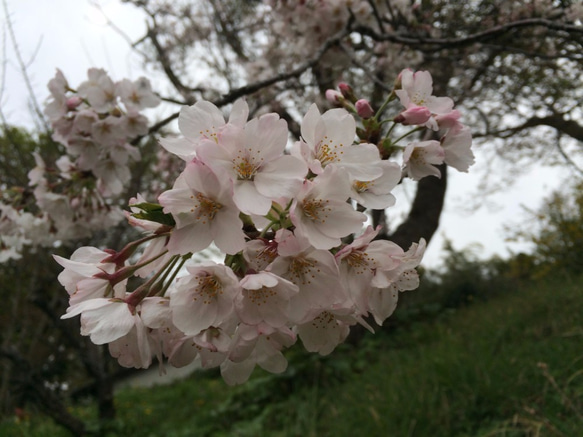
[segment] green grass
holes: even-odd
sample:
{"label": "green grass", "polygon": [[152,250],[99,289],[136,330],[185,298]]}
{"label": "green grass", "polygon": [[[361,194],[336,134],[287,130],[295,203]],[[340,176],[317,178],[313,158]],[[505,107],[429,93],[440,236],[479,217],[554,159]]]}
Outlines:
{"label": "green grass", "polygon": [[[240,387],[228,387],[214,374],[197,374],[177,384],[149,389],[130,389],[117,394],[118,419],[101,436],[279,436],[448,436],[583,436],[583,288],[578,280],[571,283],[542,284],[435,316],[427,321],[417,321],[367,339],[357,350],[346,345],[324,359],[307,355],[299,348],[290,352],[290,368],[284,375],[272,376],[258,370],[250,382]],[[64,436],[68,435],[40,417],[19,422],[9,421],[0,424],[0,435],[19,436]],[[91,420],[94,414],[91,406],[75,406],[75,413]]]}

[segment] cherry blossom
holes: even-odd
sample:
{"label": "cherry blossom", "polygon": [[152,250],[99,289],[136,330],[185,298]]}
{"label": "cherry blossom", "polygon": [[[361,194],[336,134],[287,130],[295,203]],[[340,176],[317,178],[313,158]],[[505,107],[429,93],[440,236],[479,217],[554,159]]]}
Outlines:
{"label": "cherry blossom", "polygon": [[217,177],[210,168],[198,160],[193,160],[186,167],[172,189],[161,194],[158,200],[164,207],[164,212],[171,213],[176,221],[176,230],[172,233],[168,246],[170,252],[181,254],[203,250],[213,241],[219,248],[227,253],[233,254],[243,249],[244,245],[244,236],[238,210],[232,200],[232,185],[230,181]]}
{"label": "cherry blossom", "polygon": [[[432,85],[433,83],[430,73],[426,71],[421,71],[413,72],[408,69],[402,71],[400,75],[401,89],[397,89],[395,93],[399,98],[406,111],[402,116],[410,124],[422,124],[434,130],[438,130],[438,125],[433,115],[444,115],[450,113],[453,109],[453,100],[448,97],[436,97],[432,95],[433,89]],[[424,121],[420,121],[425,118],[428,112],[431,115]]]}
{"label": "cherry blossom", "polygon": [[429,176],[441,177],[441,173],[436,166],[442,164],[445,158],[445,153],[439,142],[434,140],[409,143],[405,149],[403,155],[404,172],[413,180],[418,180],[424,177]]}
{"label": "cherry blossom", "polygon": [[[124,216],[142,235],[119,251],[82,246],[69,258],[54,256],[63,269],[58,279],[69,294],[69,307],[62,319],[80,316],[81,332],[97,344],[108,344],[110,354],[124,367],[147,368],[156,360],[180,367],[197,360],[203,368],[219,368],[228,385],[246,382],[256,365],[272,373],[284,372],[288,364],[283,352],[300,338],[307,351],[327,355],[346,339],[352,326],[359,324],[372,331],[365,319],[371,316],[379,326],[395,311],[400,293],[419,287],[417,270],[425,250],[425,240],[412,244],[407,251],[379,235],[382,227],[362,229],[368,217],[361,211],[390,208],[397,201],[392,192],[402,178],[440,177],[439,165],[445,164],[465,172],[473,162],[471,135],[449,97],[433,97],[430,73],[403,71],[396,87],[378,113],[345,82],[326,94],[339,107],[322,113],[314,103],[303,117],[300,139],[288,148],[288,123],[272,112],[249,120],[249,107],[243,99],[233,103],[228,119],[214,103],[203,100],[181,109],[178,121],[181,137],[160,139],[161,147],[185,161],[185,167],[153,203],[140,194],[130,200],[127,212],[109,206],[108,198],[121,191],[130,174],[128,164],[140,158],[139,148],[130,144],[129,138],[147,133],[147,119],[138,111],[159,103],[147,79],[112,81],[103,70],[92,69],[76,94],[59,71],[50,84],[51,96],[48,109],[58,140],[64,144],[68,154],[56,161],[58,179],[72,185],[82,177],[92,178],[84,190],[53,192],[50,172],[40,155],[28,176],[44,220],[36,226],[33,215],[0,203],[0,227],[3,231],[1,259],[12,256],[48,224],[80,234]],[[299,13],[334,11],[341,4],[326,1],[297,3]],[[404,148],[398,141],[424,128],[433,129],[436,140],[411,140]],[[406,107],[398,116],[382,120],[384,108],[396,98]],[[390,134],[397,123],[417,126],[394,141]],[[359,21],[369,5],[359,1],[350,7]],[[209,260],[204,252],[217,249],[226,255],[221,263]],[[15,222],[26,223],[31,232],[15,233]],[[402,151],[402,166],[389,158]],[[393,123],[381,139],[384,123]],[[348,19],[339,8],[337,20]],[[287,9],[282,5],[276,6],[276,14]]]}
{"label": "cherry blossom", "polygon": [[233,184],[233,200],[241,212],[248,214],[266,215],[271,208],[272,200],[280,198],[290,198],[298,192],[307,172],[306,165],[298,158],[283,155],[287,140],[287,123],[275,114],[267,114],[247,122],[243,128],[233,125],[225,127],[217,144],[211,140],[203,141],[198,150],[199,158],[218,173],[227,175]]}
{"label": "cherry blossom", "polygon": [[331,166],[325,169],[323,173],[312,181],[306,181],[297,196],[293,201],[290,211],[290,218],[296,228],[295,232],[302,238],[306,238],[315,248],[327,250],[339,245],[343,237],[359,230],[366,218],[363,214],[356,211],[346,201],[349,195],[350,187],[348,176],[344,169]]}

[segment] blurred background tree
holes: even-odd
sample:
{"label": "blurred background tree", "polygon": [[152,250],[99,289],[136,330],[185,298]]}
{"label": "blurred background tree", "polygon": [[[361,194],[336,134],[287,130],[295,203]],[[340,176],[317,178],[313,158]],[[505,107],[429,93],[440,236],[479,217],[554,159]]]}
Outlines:
{"label": "blurred background tree", "polygon": [[[332,2],[320,1],[250,1],[216,0],[206,1],[125,0],[147,23],[147,34],[130,44],[143,58],[144,68],[162,80],[158,91],[166,104],[168,116],[151,125],[150,137],[141,139],[143,160],[135,164],[132,181],[119,198],[120,205],[162,176],[155,168],[157,145],[152,135],[170,132],[169,122],[177,118],[179,107],[204,99],[224,108],[240,97],[248,97],[252,115],[273,111],[286,120],[295,137],[299,139],[301,116],[313,100],[326,107],[324,92],[343,80],[378,108],[393,88],[392,82],[403,68],[430,71],[434,79],[434,94],[453,97],[466,125],[470,125],[483,156],[479,167],[489,188],[502,188],[529,166],[561,163],[577,171],[583,135],[583,87],[582,60],[583,46],[582,7],[579,1],[558,0],[513,2],[502,0],[475,0],[466,2],[393,0]],[[3,414],[20,406],[34,404],[79,436],[84,432],[84,424],[68,414],[60,399],[63,392],[80,390],[99,399],[101,419],[114,416],[112,388],[116,367],[103,350],[78,337],[76,322],[65,323],[58,319],[66,306],[66,296],[55,279],[59,270],[48,254],[56,250],[65,257],[74,247],[63,245],[55,249],[37,249],[24,252],[22,260],[0,265],[3,286],[1,292],[6,304],[0,309],[3,374],[0,390]],[[544,232],[529,235],[536,246],[533,264],[542,270],[557,267],[575,270],[581,246],[581,194],[574,203],[558,196],[546,204],[539,219]],[[438,226],[447,187],[445,167],[441,179],[427,177],[419,183],[407,217],[401,224],[381,211],[373,212],[373,223],[386,225],[380,238],[390,238],[405,248],[422,237],[430,241]],[[5,125],[0,140],[0,166],[2,199],[31,195],[13,187],[27,187],[27,172],[35,165],[30,153],[37,149],[47,162],[54,162],[60,149],[46,134],[39,136]],[[119,247],[131,237],[124,226],[79,243]],[[480,268],[472,257],[458,258],[452,249],[450,267],[464,272],[466,282],[475,288],[471,269]],[[299,11],[317,11],[326,19],[310,22]],[[123,34],[123,24],[110,17],[113,29]],[[463,301],[477,292],[471,290],[451,299]],[[566,255],[564,244],[573,249]]]}

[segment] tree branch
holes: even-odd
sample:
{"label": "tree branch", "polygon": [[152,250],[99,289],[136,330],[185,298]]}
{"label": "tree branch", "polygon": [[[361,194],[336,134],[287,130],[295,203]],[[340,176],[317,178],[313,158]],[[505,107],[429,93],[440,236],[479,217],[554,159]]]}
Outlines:
{"label": "tree branch", "polygon": [[545,19],[539,18],[530,18],[516,21],[493,27],[487,30],[463,37],[459,38],[434,38],[419,36],[403,35],[394,33],[390,33],[379,34],[369,27],[362,25],[355,26],[353,30],[369,37],[376,41],[386,41],[413,46],[427,45],[429,50],[462,47],[490,40],[506,33],[514,29],[530,27],[545,27],[553,30],[566,32],[570,34],[575,34],[583,36],[583,27],[563,23],[559,23]]}

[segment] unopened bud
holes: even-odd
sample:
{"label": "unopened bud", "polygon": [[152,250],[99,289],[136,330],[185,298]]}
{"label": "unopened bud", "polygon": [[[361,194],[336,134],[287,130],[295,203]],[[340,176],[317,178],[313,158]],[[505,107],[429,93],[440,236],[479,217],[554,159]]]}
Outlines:
{"label": "unopened bud", "polygon": [[351,86],[344,82],[341,82],[338,86],[343,97],[345,98],[352,103],[356,103],[357,99]]}
{"label": "unopened bud", "polygon": [[422,125],[428,121],[431,117],[431,111],[427,108],[423,106],[414,106],[402,112],[395,117],[393,121],[396,123],[400,123],[404,125]]}
{"label": "unopened bud", "polygon": [[338,91],[331,89],[327,89],[325,95],[326,99],[331,103],[335,105],[341,105],[342,100],[344,100],[344,98],[342,94]]}
{"label": "unopened bud", "polygon": [[66,105],[68,110],[73,110],[77,108],[82,102],[82,98],[78,96],[72,96],[66,100]]}
{"label": "unopened bud", "polygon": [[355,107],[358,115],[364,119],[366,119],[370,118],[374,115],[374,111],[368,100],[365,99],[361,99],[357,101],[356,100]]}

